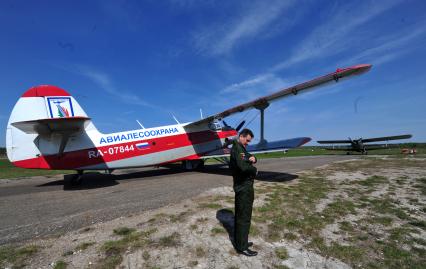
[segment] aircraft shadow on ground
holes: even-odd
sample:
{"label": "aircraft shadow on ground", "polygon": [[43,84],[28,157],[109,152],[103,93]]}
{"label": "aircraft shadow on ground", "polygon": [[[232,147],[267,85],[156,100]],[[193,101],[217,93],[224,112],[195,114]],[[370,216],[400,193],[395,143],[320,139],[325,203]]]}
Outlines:
{"label": "aircraft shadow on ground", "polygon": [[[256,181],[257,180],[265,182],[284,182],[293,180],[299,177],[296,175],[282,172],[268,171],[261,171],[261,169],[256,177]],[[228,167],[227,165],[219,164],[217,165],[206,165],[204,169],[203,169],[198,172],[205,173],[218,174],[228,176],[232,177],[231,176],[231,172]]]}
{"label": "aircraft shadow on ground", "polygon": [[[101,188],[114,186],[118,184],[122,181],[134,179],[143,180],[152,179],[156,177],[176,174],[188,172],[187,170],[183,169],[180,164],[169,164],[160,169],[153,169],[141,171],[132,171],[128,173],[118,174],[107,174],[99,172],[88,172],[84,174],[82,182],[80,185],[74,186],[70,184],[70,179],[71,175],[64,175],[64,180],[58,180],[42,184],[37,186],[38,187],[58,186],[63,185],[65,190],[77,190]],[[260,181],[269,182],[284,182],[296,179],[299,176],[287,173],[268,171],[259,171],[258,176],[255,178]],[[213,165],[207,165],[202,169],[195,170],[192,172],[195,172],[228,176],[232,182],[231,173],[227,165],[219,164],[215,164]]]}
{"label": "aircraft shadow on ground", "polygon": [[97,172],[90,172],[84,174],[84,178],[81,185],[76,185],[78,186],[71,185],[70,180],[71,175],[64,175],[64,179],[50,182],[39,185],[37,187],[60,186],[62,185],[64,190],[76,190],[93,189],[114,186],[120,183],[115,180],[114,175],[104,174]]}

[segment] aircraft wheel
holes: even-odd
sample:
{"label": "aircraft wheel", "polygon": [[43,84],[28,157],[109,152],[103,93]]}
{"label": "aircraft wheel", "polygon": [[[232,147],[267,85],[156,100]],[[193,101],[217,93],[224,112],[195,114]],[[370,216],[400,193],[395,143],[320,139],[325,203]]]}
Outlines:
{"label": "aircraft wheel", "polygon": [[198,165],[194,168],[198,170],[203,170],[205,168],[205,164],[204,160],[200,160],[198,163]]}
{"label": "aircraft wheel", "polygon": [[82,171],[78,171],[78,174],[75,174],[71,176],[70,181],[70,185],[73,186],[80,186],[82,183],[83,177],[83,173]]}
{"label": "aircraft wheel", "polygon": [[205,168],[204,167],[204,160],[184,160],[186,161],[182,161],[182,166],[184,170],[189,171],[197,170]]}

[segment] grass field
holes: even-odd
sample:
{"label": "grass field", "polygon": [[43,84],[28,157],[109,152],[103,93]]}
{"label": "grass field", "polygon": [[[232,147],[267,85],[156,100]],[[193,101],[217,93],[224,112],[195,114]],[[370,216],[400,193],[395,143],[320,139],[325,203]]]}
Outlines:
{"label": "grass field", "polygon": [[[271,153],[257,154],[256,156],[260,158],[270,158],[293,157],[306,156],[329,155],[347,155],[346,151],[340,150],[327,150],[323,148],[314,146],[299,147],[301,148],[292,149],[285,153],[283,152],[275,152]],[[377,150],[373,150],[368,152],[369,155],[391,155],[403,157],[405,156],[401,152],[401,148],[411,148],[415,147],[417,151],[417,155],[426,155],[426,144],[409,144],[395,144],[390,146],[390,148],[386,148]],[[356,152],[352,152],[351,155],[361,155],[360,153]]]}
{"label": "grass field", "polygon": [[16,178],[28,177],[37,176],[46,176],[60,174],[67,174],[74,173],[74,171],[70,170],[55,170],[33,169],[25,169],[16,167],[12,164],[10,163],[8,159],[0,159],[0,179],[5,179],[5,178],[9,179]]}

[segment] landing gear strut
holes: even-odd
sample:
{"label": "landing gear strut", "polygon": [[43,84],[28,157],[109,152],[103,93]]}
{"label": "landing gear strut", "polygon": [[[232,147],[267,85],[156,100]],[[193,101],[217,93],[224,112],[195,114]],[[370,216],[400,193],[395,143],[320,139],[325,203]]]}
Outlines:
{"label": "landing gear strut", "polygon": [[204,167],[204,160],[185,160],[183,161],[182,162],[182,166],[184,170],[189,171],[199,169],[203,169]]}
{"label": "landing gear strut", "polygon": [[82,184],[83,174],[83,170],[77,170],[77,174],[72,175],[70,180],[70,184],[73,186],[78,186]]}

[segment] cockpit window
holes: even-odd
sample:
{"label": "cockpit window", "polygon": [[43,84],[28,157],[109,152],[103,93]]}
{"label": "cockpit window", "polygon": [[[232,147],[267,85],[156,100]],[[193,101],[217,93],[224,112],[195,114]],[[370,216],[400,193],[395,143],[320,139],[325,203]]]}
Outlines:
{"label": "cockpit window", "polygon": [[210,123],[209,124],[209,128],[214,131],[217,131],[222,129],[222,127],[220,123],[218,122],[212,122]]}

